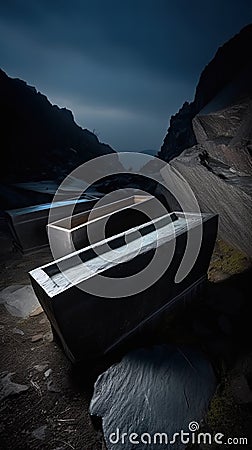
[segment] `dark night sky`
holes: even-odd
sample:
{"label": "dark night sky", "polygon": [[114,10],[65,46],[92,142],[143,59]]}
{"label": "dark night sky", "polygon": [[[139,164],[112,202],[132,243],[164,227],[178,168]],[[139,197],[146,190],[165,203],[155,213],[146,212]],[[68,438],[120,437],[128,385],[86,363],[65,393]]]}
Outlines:
{"label": "dark night sky", "polygon": [[10,76],[22,78],[46,95],[53,103],[67,107],[73,111],[76,121],[84,128],[96,131],[100,140],[108,143],[117,150],[159,149],[166,132],[170,115],[175,113],[185,100],[191,100],[201,71],[214,55],[218,47],[235,34],[252,19],[252,3],[248,0],[187,0],[125,0],[90,1],[80,0],[32,0],[10,1],[0,5],[1,53],[1,66]]}

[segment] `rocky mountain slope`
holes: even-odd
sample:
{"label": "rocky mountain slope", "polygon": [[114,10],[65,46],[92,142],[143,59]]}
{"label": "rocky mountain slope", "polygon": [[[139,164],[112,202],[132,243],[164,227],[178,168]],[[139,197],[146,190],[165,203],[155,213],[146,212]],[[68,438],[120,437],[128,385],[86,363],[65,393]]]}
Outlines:
{"label": "rocky mountain slope", "polygon": [[252,215],[252,86],[252,50],[251,46],[252,38],[252,25],[246,27],[237,35],[219,49],[214,58],[203,71],[198,84],[194,101],[190,104],[186,104],[171,121],[171,125],[159,155],[163,159],[170,162],[171,166],[178,170],[189,183],[195,194],[202,210],[215,212],[220,215],[220,222],[219,229],[221,237],[252,257],[251,231]]}
{"label": "rocky mountain slope", "polygon": [[252,25],[248,25],[239,33],[218,49],[216,54],[210,63],[206,66],[201,75],[196,90],[194,101],[190,103],[185,102],[181,109],[175,115],[171,117],[169,129],[162,146],[159,155],[163,160],[168,161],[177,156],[185,149],[196,144],[197,140],[193,129],[192,120],[213,98],[244,70],[246,70],[252,59]]}
{"label": "rocky mountain slope", "polygon": [[21,80],[9,77],[0,69],[0,78],[1,126],[0,142],[2,155],[1,176],[1,181],[8,182],[39,180],[62,177],[68,173],[80,164],[94,157],[114,151],[109,145],[102,144],[93,133],[78,126],[75,122],[71,111],[51,104],[45,96]]}

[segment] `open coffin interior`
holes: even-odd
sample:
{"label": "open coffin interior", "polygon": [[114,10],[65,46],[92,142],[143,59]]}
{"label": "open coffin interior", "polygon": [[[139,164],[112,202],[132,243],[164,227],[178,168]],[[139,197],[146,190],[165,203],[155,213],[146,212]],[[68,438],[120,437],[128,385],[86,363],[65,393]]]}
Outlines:
{"label": "open coffin interior", "polygon": [[135,195],[125,198],[103,205],[99,206],[95,206],[92,210],[82,212],[73,216],[69,217],[50,223],[49,226],[52,227],[70,231],[73,231],[88,222],[92,222],[100,218],[105,217],[116,212],[123,210],[127,208],[128,215],[130,212],[129,208],[135,205],[139,205],[139,203],[145,202],[153,198],[153,196]]}
{"label": "open coffin interior", "polygon": [[110,268],[134,258],[136,254],[143,254],[175,238],[179,235],[187,231],[187,229],[200,225],[203,218],[210,215],[178,213],[170,213],[131,229],[87,247],[57,260],[53,263],[48,264],[32,271],[31,274],[41,284],[48,295],[52,297],[71,287]]}

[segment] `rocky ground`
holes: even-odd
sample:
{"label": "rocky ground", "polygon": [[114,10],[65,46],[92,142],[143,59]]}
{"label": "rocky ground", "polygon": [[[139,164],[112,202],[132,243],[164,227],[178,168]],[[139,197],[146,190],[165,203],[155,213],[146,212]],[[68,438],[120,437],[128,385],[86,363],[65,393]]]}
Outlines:
{"label": "rocky ground", "polygon": [[[14,318],[0,305],[1,363],[1,373],[5,380],[8,373],[13,373],[10,380],[27,388],[18,394],[6,397],[0,404],[1,418],[1,449],[6,450],[10,449],[83,450],[105,450],[101,431],[95,429],[91,421],[88,410],[93,391],[93,386],[98,374],[111,364],[107,361],[92,366],[88,361],[81,367],[72,367],[60,349],[53,343],[49,322],[43,312],[27,319]],[[251,437],[252,403],[251,307],[250,300],[251,268],[250,261],[241,253],[235,250],[222,241],[217,241],[209,271],[209,282],[206,290],[191,306],[163,319],[159,322],[154,342],[195,344],[203,350],[213,363],[218,379],[218,388],[201,429],[214,432],[220,432],[229,437]],[[45,251],[32,255],[23,256],[13,251],[4,255],[0,261],[1,279],[0,289],[13,284],[25,284],[29,282],[27,272],[51,259],[49,252]]]}

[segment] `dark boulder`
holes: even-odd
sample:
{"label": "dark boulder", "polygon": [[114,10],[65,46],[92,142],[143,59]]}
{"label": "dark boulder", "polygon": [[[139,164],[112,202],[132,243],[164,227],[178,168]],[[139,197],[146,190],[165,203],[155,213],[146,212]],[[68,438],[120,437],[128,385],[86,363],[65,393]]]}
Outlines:
{"label": "dark boulder", "polygon": [[[93,397],[90,408],[91,415],[101,417],[106,445],[108,450],[157,449],[181,449],[186,447],[177,435],[174,443],[170,443],[173,439],[173,434],[182,430],[189,435],[189,429],[197,431],[197,425],[207,411],[209,402],[215,390],[215,376],[210,363],[201,353],[193,349],[163,345],[150,348],[135,350],[125,356],[120,363],[114,365],[99,377],[96,383]],[[161,437],[160,433],[165,433]]]}

